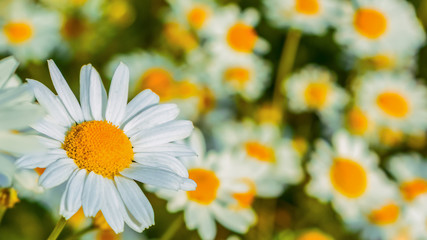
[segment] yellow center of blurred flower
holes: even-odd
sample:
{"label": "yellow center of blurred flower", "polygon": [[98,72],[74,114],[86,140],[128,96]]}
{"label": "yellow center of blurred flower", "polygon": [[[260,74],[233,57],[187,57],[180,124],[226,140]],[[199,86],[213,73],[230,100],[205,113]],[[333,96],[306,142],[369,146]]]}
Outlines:
{"label": "yellow center of blurred flower", "polygon": [[401,192],[405,200],[410,201],[411,201],[418,197],[419,195],[427,193],[427,182],[425,179],[417,178],[417,179],[410,181],[402,183],[400,187]]}
{"label": "yellow center of blurred flower", "polygon": [[228,31],[227,36],[227,41],[231,48],[232,48],[237,51],[242,52],[251,52],[254,48],[258,37],[256,32],[252,26],[239,22],[241,23],[237,23],[231,27]]}
{"label": "yellow center of blurred flower", "polygon": [[358,135],[362,135],[367,131],[369,122],[367,117],[361,109],[357,107],[355,107],[349,111],[347,117],[347,122],[349,130],[352,134]]}
{"label": "yellow center of blurred flower", "polygon": [[5,34],[9,42],[13,44],[21,44],[27,42],[33,35],[33,28],[31,24],[26,22],[12,22],[5,24],[3,27],[4,34]]}
{"label": "yellow center of blurred flower", "polygon": [[245,144],[246,153],[251,157],[263,162],[275,162],[275,154],[274,149],[270,147],[254,141],[250,141]]}
{"label": "yellow center of blurred flower", "polygon": [[216,199],[217,191],[219,187],[220,182],[219,180],[213,171],[199,168],[189,169],[189,178],[195,181],[197,185],[196,191],[187,191],[187,195],[189,200],[194,201],[200,204],[208,205],[209,204]]}
{"label": "yellow center of blurred flower", "polygon": [[17,191],[13,188],[4,188],[0,189],[0,210],[14,207],[16,203],[20,202]]}
{"label": "yellow center of blurred flower", "polygon": [[357,31],[364,36],[371,39],[375,39],[380,37],[386,32],[387,26],[387,20],[385,16],[380,12],[374,9],[363,8],[358,10],[355,14],[354,19],[354,24]]}
{"label": "yellow center of blurred flower", "polygon": [[298,240],[334,240],[331,237],[319,231],[315,230],[310,230],[312,231],[308,231],[300,235],[297,239]]}
{"label": "yellow center of blurred flower", "polygon": [[196,38],[193,34],[178,23],[174,22],[168,22],[170,23],[166,23],[164,28],[164,32],[166,39],[172,46],[176,46],[186,51],[190,51],[194,49],[198,46],[198,42]]}
{"label": "yellow center of blurred flower", "polygon": [[238,207],[243,208],[248,208],[252,205],[256,192],[256,188],[255,184],[251,179],[245,178],[246,179],[242,179],[242,182],[247,185],[248,189],[248,191],[241,193],[235,193],[233,194],[233,198],[237,201],[238,205]]}
{"label": "yellow center of blurred flower", "polygon": [[191,82],[186,80],[186,81],[177,82],[175,85],[174,92],[174,97],[182,99],[185,99],[197,96],[199,93],[199,89],[197,85]]}
{"label": "yellow center of blurred flower", "polygon": [[168,71],[162,68],[158,68],[156,67],[148,70],[144,73],[140,79],[142,89],[150,89],[158,95],[159,95],[160,99],[163,101],[167,100],[171,98],[171,92],[173,83],[173,79],[172,74]]}
{"label": "yellow center of blurred flower", "polygon": [[401,131],[389,128],[382,128],[379,130],[380,142],[383,144],[390,147],[393,146],[394,146],[402,142],[404,138],[404,133]]}
{"label": "yellow center of blurred flower", "polygon": [[210,111],[215,108],[216,103],[216,99],[214,94],[209,88],[205,87],[203,87],[199,92],[199,100],[198,107],[200,112],[202,113],[206,113]]}
{"label": "yellow center of blurred flower", "polygon": [[378,209],[372,211],[368,216],[369,221],[374,224],[379,225],[386,225],[394,223],[398,219],[400,211],[399,207],[395,204],[394,203],[390,203]]}
{"label": "yellow center of blurred flower", "polygon": [[372,63],[374,68],[378,70],[388,69],[392,69],[396,64],[396,61],[392,56],[384,54],[380,54],[370,58],[371,63]]}
{"label": "yellow center of blurred flower", "polygon": [[239,89],[243,89],[249,81],[250,79],[250,71],[247,69],[243,67],[232,67],[227,69],[224,73],[224,79],[228,82],[232,84],[234,88]]}
{"label": "yellow center of blurred flower", "polygon": [[295,5],[296,11],[302,14],[310,15],[314,15],[318,13],[320,9],[320,8],[318,0],[296,0]]}
{"label": "yellow center of blurred flower", "polygon": [[270,123],[276,125],[280,124],[282,120],[282,109],[273,104],[262,104],[264,105],[260,106],[256,114],[258,122],[261,123]]}
{"label": "yellow center of blurred flower", "polygon": [[200,29],[204,24],[206,20],[209,16],[209,12],[207,8],[204,6],[197,6],[193,8],[187,13],[187,20],[193,28],[198,29]]}
{"label": "yellow center of blurred flower", "polygon": [[330,90],[330,86],[326,83],[322,83],[312,82],[314,83],[309,83],[304,92],[304,94],[305,100],[307,105],[312,108],[321,109],[325,104],[328,95]]}
{"label": "yellow center of blurred flower", "polygon": [[381,109],[383,112],[393,117],[400,118],[406,117],[409,112],[409,106],[407,101],[401,94],[394,92],[384,92],[380,94],[379,94],[377,98],[377,104]]}
{"label": "yellow center of blurred flower", "polygon": [[361,196],[365,191],[367,187],[367,176],[366,172],[362,166],[358,163],[352,160],[347,159],[337,157],[339,158],[335,158],[330,170],[330,177],[333,187],[339,192],[343,195],[350,198],[356,198]]}
{"label": "yellow center of blurred flower", "polygon": [[77,166],[81,169],[85,169],[89,172],[93,171],[94,172],[105,177],[112,178],[131,164],[134,156],[132,144],[124,132],[116,126],[106,121],[89,121],[73,126],[67,134],[62,147],[70,158],[73,159]]}

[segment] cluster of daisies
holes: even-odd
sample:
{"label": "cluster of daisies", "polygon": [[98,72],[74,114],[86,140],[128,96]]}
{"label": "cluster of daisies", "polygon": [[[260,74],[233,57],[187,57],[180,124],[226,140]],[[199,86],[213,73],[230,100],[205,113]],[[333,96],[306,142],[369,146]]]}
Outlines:
{"label": "cluster of daisies", "polygon": [[[321,239],[332,240],[335,233],[309,225],[291,234],[275,228],[277,201],[282,202],[291,188],[300,190],[305,198],[316,199],[323,207],[333,209],[345,228],[365,239],[427,239],[427,161],[420,152],[427,144],[427,86],[416,78],[417,54],[425,41],[425,33],[412,5],[404,0],[265,0],[260,3],[262,8],[242,8],[235,4],[221,5],[211,0],[168,0],[162,12],[161,27],[156,46],[149,50],[135,47],[126,52],[114,53],[102,67],[101,74],[89,63],[81,67],[78,79],[65,78],[53,60],[48,60],[48,69],[56,94],[40,81],[29,79],[23,81],[14,73],[20,62],[30,67],[48,58],[83,59],[107,50],[107,44],[119,30],[132,25],[138,14],[127,0],[40,0],[0,1],[0,52],[11,56],[0,60],[0,221],[5,211],[24,198],[39,202],[59,220],[49,239],[56,239],[65,223],[76,232],[95,229],[97,239],[107,239],[123,233],[123,239],[134,239],[133,231],[140,233],[155,224],[155,214],[150,202],[165,199],[167,212],[174,213],[176,219],[160,223],[169,229],[162,239],[172,238],[170,231],[180,231],[181,221],[203,239],[244,236],[256,239],[279,238],[305,240]],[[316,39],[328,34],[341,51],[343,62],[340,66],[348,73],[345,78],[324,66],[309,61],[294,71],[292,67],[300,39],[308,35]],[[269,52],[277,51],[257,31],[258,23],[270,25],[274,31],[287,33],[278,67],[266,60]],[[108,92],[100,75],[105,74],[110,80]],[[72,93],[72,82],[79,82],[79,94]]]}

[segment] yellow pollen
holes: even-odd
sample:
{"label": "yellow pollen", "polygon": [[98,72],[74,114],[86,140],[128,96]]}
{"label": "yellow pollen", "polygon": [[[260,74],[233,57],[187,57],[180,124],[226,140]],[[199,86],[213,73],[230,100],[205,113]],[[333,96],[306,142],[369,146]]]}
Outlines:
{"label": "yellow pollen", "polygon": [[241,23],[237,23],[231,27],[228,31],[227,36],[227,41],[230,47],[237,51],[242,52],[250,52],[254,49],[256,42],[258,38],[257,34],[253,27],[244,23],[240,22]]}
{"label": "yellow pollen", "polygon": [[132,144],[124,132],[116,126],[106,121],[88,121],[74,126],[70,129],[66,136],[62,147],[70,158],[73,159],[77,166],[81,169],[85,169],[89,172],[93,171],[94,172],[105,177],[112,178],[131,164],[134,156]]}
{"label": "yellow pollen", "polygon": [[367,117],[361,109],[357,107],[355,107],[349,111],[347,117],[347,123],[349,131],[353,134],[358,135],[362,135],[367,132],[369,122]]}
{"label": "yellow pollen", "polygon": [[335,158],[330,170],[330,177],[333,187],[339,192],[343,195],[350,198],[356,198],[361,196],[366,191],[367,185],[367,175],[363,167],[358,163],[352,160],[347,159],[337,157],[339,158]]}
{"label": "yellow pollen", "polygon": [[26,22],[12,22],[8,23],[3,26],[3,30],[9,42],[13,44],[21,44],[27,42],[33,35],[33,28],[31,24]]}
{"label": "yellow pollen", "polygon": [[187,15],[187,19],[191,26],[196,29],[200,29],[204,24],[209,16],[210,15],[208,9],[204,6],[196,6],[189,11]]}
{"label": "yellow pollen", "polygon": [[369,221],[374,224],[382,226],[394,223],[398,219],[400,211],[399,207],[395,204],[394,203],[390,203],[378,209],[372,211],[368,216]]}
{"label": "yellow pollen", "polygon": [[329,84],[325,83],[313,82],[314,83],[309,83],[304,92],[304,95],[306,103],[309,107],[317,109],[320,109],[325,105],[328,94],[329,94],[330,88]]}
{"label": "yellow pollen", "polygon": [[393,117],[400,118],[406,117],[409,112],[409,106],[407,100],[401,94],[394,92],[384,92],[380,94],[379,94],[377,98],[377,104],[383,112]]}
{"label": "yellow pollen", "polygon": [[317,230],[310,230],[300,235],[297,239],[298,240],[334,240],[331,237]]}
{"label": "yellow pollen", "polygon": [[427,193],[427,181],[423,179],[419,178],[417,178],[417,179],[403,183],[400,187],[401,192],[405,200],[410,201],[414,200],[416,198],[420,195]]}
{"label": "yellow pollen", "polygon": [[372,39],[376,39],[383,35],[386,31],[387,27],[387,20],[384,14],[374,9],[362,8],[357,11],[354,16],[354,24],[355,28],[359,33],[368,38]]}
{"label": "yellow pollen", "polygon": [[189,200],[196,202],[200,204],[208,205],[215,200],[217,195],[217,191],[219,187],[220,182],[219,180],[213,171],[199,168],[189,169],[189,178],[195,181],[197,185],[196,190],[192,191],[187,191],[187,195]]}
{"label": "yellow pollen", "polygon": [[250,141],[245,144],[246,153],[251,157],[263,162],[275,162],[275,154],[274,149],[270,147],[254,141]]}
{"label": "yellow pollen", "polygon": [[251,179],[245,178],[246,179],[241,179],[242,182],[247,185],[248,189],[248,191],[241,193],[235,193],[233,194],[233,198],[237,201],[239,209],[240,208],[248,208],[252,205],[256,192],[256,188],[255,184]]}
{"label": "yellow pollen", "polygon": [[244,88],[249,81],[250,79],[250,72],[247,68],[241,67],[232,67],[227,69],[224,73],[224,79],[228,82],[236,89],[244,89]]}
{"label": "yellow pollen", "polygon": [[296,0],[295,5],[295,7],[296,11],[302,14],[310,15],[314,15],[318,13],[320,9],[319,3],[318,0]]}
{"label": "yellow pollen", "polygon": [[172,75],[170,72],[162,68],[155,67],[148,70],[142,75],[139,82],[141,83],[141,88],[144,89],[150,89],[154,92],[159,95],[159,96],[162,101],[168,100],[171,98],[172,92],[171,94],[173,84],[174,82]]}

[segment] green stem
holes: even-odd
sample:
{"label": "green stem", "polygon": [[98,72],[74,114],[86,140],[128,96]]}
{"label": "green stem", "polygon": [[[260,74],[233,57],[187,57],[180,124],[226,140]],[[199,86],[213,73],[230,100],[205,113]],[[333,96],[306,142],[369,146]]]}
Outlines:
{"label": "green stem", "polygon": [[421,22],[424,26],[427,26],[427,0],[421,0],[420,5],[419,3],[417,14]]}
{"label": "green stem", "polygon": [[3,218],[7,209],[8,208],[4,207],[0,206],[0,225],[1,223]]}
{"label": "green stem", "polygon": [[284,105],[285,97],[281,93],[284,84],[293,67],[299,43],[301,36],[301,31],[294,29],[289,29],[288,33],[283,46],[280,60],[279,64],[275,83],[273,99],[273,103],[278,107],[282,109]]}
{"label": "green stem", "polygon": [[96,229],[95,228],[92,224],[91,226],[89,226],[76,233],[67,239],[69,240],[78,239],[82,236]]}
{"label": "green stem", "polygon": [[66,224],[67,220],[63,217],[61,215],[61,217],[57,223],[54,229],[48,238],[48,240],[56,240],[62,231]]}
{"label": "green stem", "polygon": [[168,240],[172,239],[172,238],[180,228],[183,222],[183,216],[181,215],[174,220],[165,233],[161,236],[160,240]]}

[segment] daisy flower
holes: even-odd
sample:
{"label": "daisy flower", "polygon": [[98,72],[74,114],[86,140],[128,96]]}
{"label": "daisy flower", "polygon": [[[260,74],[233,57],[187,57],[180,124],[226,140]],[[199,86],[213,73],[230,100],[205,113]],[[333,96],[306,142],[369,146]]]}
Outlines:
{"label": "daisy flower", "polygon": [[420,23],[417,18],[414,9],[412,5],[406,1],[398,0],[380,0],[376,1],[366,0],[354,0],[353,4],[347,3],[344,8],[344,12],[341,19],[335,22],[337,30],[335,38],[337,42],[347,47],[350,52],[355,55],[360,57],[369,56],[391,52],[401,55],[412,55],[421,47],[425,40],[425,34]]}
{"label": "daisy flower", "polygon": [[323,121],[333,126],[330,122],[336,122],[340,116],[340,112],[344,109],[348,101],[348,95],[345,90],[338,86],[335,82],[335,76],[328,70],[324,68],[312,65],[310,65],[291,75],[282,87],[283,91],[286,91],[286,95],[288,99],[290,110],[298,113],[312,111],[318,113]]}
{"label": "daisy flower", "polygon": [[386,183],[386,179],[384,174],[378,167],[378,159],[377,155],[369,150],[368,146],[362,139],[351,137],[348,133],[340,131],[333,135],[332,142],[332,146],[327,143],[323,140],[318,140],[315,146],[315,150],[307,167],[311,179],[306,188],[307,193],[323,202],[331,202],[338,213],[342,216],[345,221],[349,221],[361,217],[361,209],[365,209],[379,201],[378,198],[385,191],[383,187]]}
{"label": "daisy flower", "polygon": [[271,77],[271,67],[269,63],[255,55],[244,56],[240,55],[233,55],[229,56],[216,56],[208,67],[208,71],[210,76],[209,80],[211,81],[210,85],[219,96],[227,96],[237,94],[241,95],[245,99],[249,101],[255,100],[259,98],[269,84]]}
{"label": "daisy flower", "polygon": [[0,18],[0,52],[7,52],[11,53],[22,62],[25,63],[31,60],[43,60],[47,58],[58,44],[60,40],[59,33],[59,17],[55,12],[51,12],[43,8],[39,5],[27,1],[19,0],[18,1],[14,1],[8,5],[5,15]]}
{"label": "daisy flower", "polygon": [[426,123],[423,119],[427,118],[427,89],[422,85],[416,82],[414,78],[408,73],[375,72],[362,76],[360,80],[361,81],[356,98],[356,102],[361,109],[369,115],[369,117],[379,125],[404,132],[410,132],[414,129],[426,129]]}
{"label": "daisy flower", "polygon": [[256,164],[259,169],[268,168],[268,178],[276,182],[276,186],[270,185],[278,190],[272,195],[279,196],[284,188],[284,184],[298,184],[302,179],[303,175],[300,163],[300,155],[293,147],[290,141],[281,137],[279,127],[269,124],[257,125],[252,121],[246,120],[241,123],[233,122],[226,122],[221,124],[214,133],[219,146],[225,149],[230,149],[234,151],[241,151],[245,153],[247,161],[251,164]]}
{"label": "daisy flower", "polygon": [[266,15],[269,19],[271,24],[280,28],[292,28],[300,30],[303,32],[311,34],[320,35],[324,34],[329,26],[338,19],[340,12],[341,6],[338,1],[334,0],[268,0],[264,2]]}
{"label": "daisy flower", "polygon": [[0,60],[0,70],[1,74],[0,79],[0,125],[2,130],[0,132],[0,167],[0,188],[12,186],[18,190],[20,195],[24,195],[34,193],[39,193],[43,190],[37,184],[38,174],[32,170],[20,170],[16,169],[15,164],[16,157],[25,154],[42,152],[44,148],[38,141],[36,136],[25,135],[25,132],[29,125],[35,123],[43,117],[45,113],[40,106],[33,104],[33,94],[27,85],[20,85],[19,79],[13,75],[18,63],[14,57],[9,57],[4,59]]}
{"label": "daisy flower", "polygon": [[231,154],[227,152],[222,153],[210,152],[205,154],[206,149],[203,137],[200,131],[195,131],[190,139],[192,148],[197,152],[198,158],[187,158],[183,160],[189,172],[189,178],[194,180],[197,184],[196,191],[186,192],[175,192],[164,190],[150,189],[155,191],[158,196],[168,200],[167,209],[172,212],[184,211],[184,219],[188,229],[192,230],[196,229],[202,239],[214,239],[216,235],[216,227],[215,220],[225,227],[235,232],[243,234],[247,232],[249,227],[256,223],[256,213],[247,205],[235,205],[235,203],[247,204],[251,199],[251,189],[246,183],[234,181],[229,174],[221,170],[224,161],[231,161]]}
{"label": "daisy flower", "polygon": [[215,16],[210,25],[206,27],[206,32],[209,33],[207,37],[209,41],[207,46],[213,54],[219,53],[227,55],[236,54],[241,54],[246,55],[252,53],[264,53],[269,50],[269,46],[268,42],[259,36],[255,30],[255,27],[259,20],[259,14],[255,9],[249,8],[241,12],[238,6],[234,5],[229,5],[222,8]]}
{"label": "daisy flower", "polygon": [[48,63],[52,80],[58,96],[54,95],[47,87],[35,80],[28,80],[40,105],[49,113],[44,119],[31,126],[40,133],[40,139],[48,149],[47,153],[35,155],[26,155],[17,160],[17,166],[25,168],[46,168],[39,181],[40,185],[46,188],[51,188],[67,182],[60,204],[60,215],[69,220],[82,206],[85,216],[93,218],[100,210],[115,233],[123,232],[124,223],[136,231],[141,232],[146,228],[154,224],[154,214],[150,204],[134,180],[162,188],[177,190],[194,190],[196,186],[193,180],[188,179],[188,172],[176,157],[194,154],[186,146],[174,142],[189,136],[193,128],[191,121],[174,120],[180,111],[174,104],[158,104],[159,98],[149,90],[143,91],[127,104],[129,75],[128,67],[121,63],[115,71],[108,96],[97,71],[90,65],[83,66],[80,73],[80,105],[63,76],[51,59]]}
{"label": "daisy flower", "polygon": [[376,128],[377,130],[375,123],[368,114],[359,107],[357,106],[353,106],[346,112],[345,121],[345,125],[349,133],[353,134],[354,135],[362,137],[366,139],[371,139],[372,135],[376,133]]}

